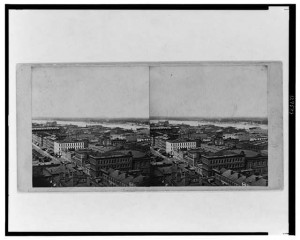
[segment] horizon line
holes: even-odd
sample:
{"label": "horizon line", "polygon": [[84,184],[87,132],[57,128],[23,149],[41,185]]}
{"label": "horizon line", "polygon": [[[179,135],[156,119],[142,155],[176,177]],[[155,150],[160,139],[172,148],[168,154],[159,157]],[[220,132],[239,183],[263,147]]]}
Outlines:
{"label": "horizon line", "polygon": [[43,120],[50,119],[146,119],[151,120],[166,119],[263,119],[268,120],[268,117],[242,117],[244,116],[236,117],[201,117],[197,116],[183,117],[176,116],[172,117],[160,116],[155,116],[151,117],[32,117],[32,120],[36,120],[45,119]]}

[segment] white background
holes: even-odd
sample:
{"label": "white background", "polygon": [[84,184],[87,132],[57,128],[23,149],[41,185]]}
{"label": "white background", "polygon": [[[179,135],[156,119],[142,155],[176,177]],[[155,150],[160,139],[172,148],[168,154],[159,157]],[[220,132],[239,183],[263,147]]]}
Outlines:
{"label": "white background", "polygon": [[[92,13],[87,16],[79,14],[62,14],[53,18],[43,13],[36,19],[26,16],[21,19],[10,20],[10,27],[14,26],[10,38],[10,147],[10,231],[175,231],[268,231],[272,233],[287,233],[287,161],[285,167],[285,190],[268,192],[239,192],[163,193],[77,193],[73,194],[59,193],[16,193],[16,159],[15,86],[14,67],[17,62],[85,62],[118,61],[161,61],[258,60],[281,60],[287,64],[287,15],[280,10],[272,10],[267,13],[250,16],[254,12],[240,12],[224,13],[225,21],[218,16],[212,17],[217,12],[209,12],[205,20],[197,15],[190,14],[182,19],[174,13],[170,15],[165,14],[149,19],[145,13],[136,16],[138,20],[129,20],[107,19]],[[285,68],[283,77],[287,78],[287,73]],[[285,102],[288,95],[285,91]],[[285,131],[288,124],[285,120]],[[287,108],[284,113],[287,117]]]}

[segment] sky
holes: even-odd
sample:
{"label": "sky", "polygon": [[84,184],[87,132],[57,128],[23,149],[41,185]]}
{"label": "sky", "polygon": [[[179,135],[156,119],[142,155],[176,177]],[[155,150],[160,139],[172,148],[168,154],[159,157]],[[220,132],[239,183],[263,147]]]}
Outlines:
{"label": "sky", "polygon": [[98,118],[149,118],[149,73],[146,67],[95,67],[70,67],[72,66],[64,67],[59,66],[55,67],[34,67],[32,73],[32,118],[40,117],[51,118]]}
{"label": "sky", "polygon": [[192,117],[215,118],[254,117],[267,117],[267,66],[259,65],[237,65],[233,66],[215,65],[205,66],[185,66],[151,67],[150,70],[150,117]]}
{"label": "sky", "polygon": [[135,118],[164,117],[201,117],[205,118],[222,117],[267,117],[267,67],[262,65],[233,65],[163,66],[150,67],[150,74],[147,66],[132,67],[124,66],[115,67],[107,66],[84,66],[58,66],[34,67],[32,73],[32,118]]}

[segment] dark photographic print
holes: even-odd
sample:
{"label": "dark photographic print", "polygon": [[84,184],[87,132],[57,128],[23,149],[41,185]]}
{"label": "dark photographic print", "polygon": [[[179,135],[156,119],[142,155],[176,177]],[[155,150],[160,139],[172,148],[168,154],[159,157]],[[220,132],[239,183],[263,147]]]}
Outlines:
{"label": "dark photographic print", "polygon": [[32,161],[33,187],[176,187],[255,186],[264,187],[268,186],[268,124],[267,95],[268,65],[240,65],[209,64],[203,65],[132,65],[120,66],[83,67],[77,66],[44,66],[32,68]]}
{"label": "dark photographic print", "polygon": [[267,88],[268,68],[264,65],[242,66],[208,65],[204,66],[186,66],[150,67],[150,116],[151,152],[155,160],[151,177],[151,184],[161,186],[268,186],[268,127],[267,104]]}
{"label": "dark photographic print", "polygon": [[150,152],[149,117],[149,91],[148,68],[142,67],[108,67],[41,67],[32,69],[32,153],[33,175],[33,187],[108,187],[149,186],[150,176],[150,164],[152,160]]}

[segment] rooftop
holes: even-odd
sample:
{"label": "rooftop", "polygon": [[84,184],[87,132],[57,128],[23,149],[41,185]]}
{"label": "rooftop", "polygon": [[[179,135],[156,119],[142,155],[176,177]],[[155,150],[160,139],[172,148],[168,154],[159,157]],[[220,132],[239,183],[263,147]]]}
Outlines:
{"label": "rooftop", "polygon": [[130,153],[131,151],[131,153],[134,159],[135,158],[140,158],[145,157],[146,153],[144,152],[139,151],[135,150],[119,150],[121,151],[117,151],[119,152],[126,155],[129,155]]}
{"label": "rooftop", "polygon": [[247,157],[254,157],[258,155],[259,153],[255,151],[249,150],[240,149],[236,150],[230,150],[232,151],[236,153],[236,154],[240,154],[242,150],[244,153],[246,158]]}
{"label": "rooftop", "polygon": [[218,146],[205,144],[201,144],[201,147],[200,148],[206,151],[213,152],[217,152],[223,150],[228,148],[225,146]]}
{"label": "rooftop", "polygon": [[194,140],[190,140],[182,139],[179,139],[175,140],[168,140],[166,141],[172,143],[176,143],[191,142],[197,142]]}
{"label": "rooftop", "polygon": [[127,156],[127,157],[131,155],[125,153],[114,151],[112,152],[102,152],[104,153],[98,152],[94,152],[90,154],[91,157],[96,158],[100,158],[115,157],[123,157]]}
{"label": "rooftop", "polygon": [[227,178],[236,183],[240,185],[242,185],[242,183],[246,183],[247,185],[254,186],[267,186],[268,181],[260,176],[254,175],[247,177],[246,176],[242,174],[229,169],[222,168],[219,172],[220,172],[222,176]]}
{"label": "rooftop", "polygon": [[54,142],[61,143],[74,143],[83,142],[85,141],[73,139],[64,139],[62,140],[57,140]]}

